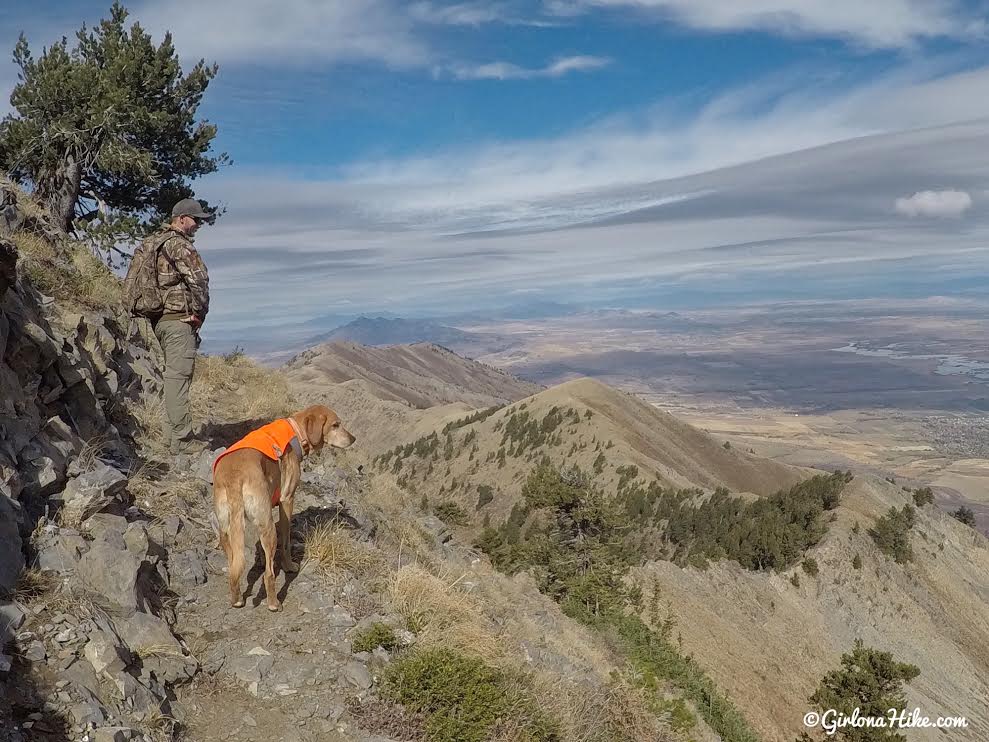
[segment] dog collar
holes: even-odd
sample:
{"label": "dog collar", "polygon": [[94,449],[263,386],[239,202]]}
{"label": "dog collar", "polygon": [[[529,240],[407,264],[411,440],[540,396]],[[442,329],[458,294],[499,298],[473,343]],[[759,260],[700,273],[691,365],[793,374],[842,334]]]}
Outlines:
{"label": "dog collar", "polygon": [[303,453],[308,454],[311,449],[311,444],[299,425],[292,417],[288,417],[287,419],[300,441],[302,447]]}

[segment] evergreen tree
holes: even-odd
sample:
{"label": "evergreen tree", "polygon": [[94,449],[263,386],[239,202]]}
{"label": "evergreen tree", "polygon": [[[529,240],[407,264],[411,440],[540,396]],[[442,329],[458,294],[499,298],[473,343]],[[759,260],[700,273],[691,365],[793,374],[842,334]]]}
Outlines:
{"label": "evergreen tree", "polygon": [[167,214],[174,203],[193,194],[188,182],[229,162],[225,154],[213,156],[208,152],[216,135],[216,126],[196,119],[197,109],[218,68],[201,60],[183,75],[170,33],[157,45],[138,23],[127,26],[128,11],[115,1],[108,17],[91,30],[84,25],[76,34],[72,47],[64,37],[35,57],[22,34],[12,53],[20,78],[9,99],[14,111],[0,122],[0,167],[18,182],[32,186],[37,197],[48,206],[62,230],[80,229],[109,251],[120,238],[136,236]]}
{"label": "evergreen tree", "polygon": [[[906,702],[901,685],[919,676],[920,671],[916,666],[896,661],[890,653],[866,647],[857,639],[852,650],[841,657],[841,668],[827,673],[809,701],[822,711],[831,709],[850,718],[857,707],[859,717],[883,717],[889,719],[889,709],[904,710]],[[857,727],[849,725],[839,728],[834,736],[828,738],[848,742],[905,742],[905,737],[894,729],[870,727]]]}
{"label": "evergreen tree", "polygon": [[974,528],[976,524],[975,515],[974,511],[972,509],[965,506],[961,506],[951,515],[964,524]]}

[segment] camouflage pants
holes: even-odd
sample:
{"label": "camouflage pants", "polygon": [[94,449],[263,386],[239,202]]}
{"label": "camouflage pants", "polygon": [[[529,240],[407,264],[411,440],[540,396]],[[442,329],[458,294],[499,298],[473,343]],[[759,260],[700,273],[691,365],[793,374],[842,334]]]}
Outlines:
{"label": "camouflage pants", "polygon": [[197,348],[197,335],[188,323],[176,320],[162,320],[155,325],[155,332],[164,353],[164,374],[165,438],[173,453],[178,453],[193,438],[192,419],[190,408],[189,395],[194,368]]}

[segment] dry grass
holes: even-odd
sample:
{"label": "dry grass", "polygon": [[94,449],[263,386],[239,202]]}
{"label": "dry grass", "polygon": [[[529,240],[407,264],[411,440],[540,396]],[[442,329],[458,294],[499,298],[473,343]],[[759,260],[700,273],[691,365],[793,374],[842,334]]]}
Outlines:
{"label": "dry grass", "polygon": [[[238,353],[223,355],[201,355],[197,357],[190,393],[190,406],[194,422],[201,424],[209,420],[221,422],[235,422],[251,420],[271,420],[287,416],[298,409],[282,373],[262,366]],[[139,441],[142,446],[159,453],[167,449],[164,424],[165,410],[163,396],[159,394],[145,394],[136,402],[125,402],[129,414],[139,429]]]}
{"label": "dry grass", "polygon": [[153,708],[142,722],[142,731],[154,742],[171,742],[175,739],[176,727],[176,720],[165,714],[158,708]]}
{"label": "dry grass", "polygon": [[168,515],[179,515],[208,529],[209,524],[193,514],[208,513],[212,506],[208,501],[208,485],[195,477],[180,479],[171,478],[163,482],[152,477],[152,467],[144,466],[131,475],[128,482],[128,490],[145,511],[154,516],[148,528],[158,525]]}
{"label": "dry grass", "polygon": [[383,609],[382,603],[376,594],[364,588],[364,583],[360,583],[360,589],[349,592],[345,591],[336,598],[337,603],[341,606],[358,621],[372,615],[381,613]]}
{"label": "dry grass", "polygon": [[351,697],[346,702],[348,710],[362,730],[376,734],[386,736],[390,739],[412,742],[425,738],[425,716],[408,710],[398,704],[374,697],[363,699]]}
{"label": "dry grass", "polygon": [[[205,671],[199,671],[190,682],[181,685],[176,689],[180,703],[184,704],[189,700],[194,699],[197,703],[206,698],[213,698],[224,693],[241,689],[232,675],[224,672],[217,672],[213,674]],[[194,651],[192,656],[197,656]]]}
{"label": "dry grass", "polygon": [[7,179],[0,177],[0,189],[14,194],[17,208],[27,219],[23,227],[12,234],[11,238],[18,250],[20,270],[35,288],[59,300],[96,309],[117,309],[120,305],[122,282],[99,257],[83,244],[65,238],[54,224],[50,214],[40,202]]}
{"label": "dry grass", "polygon": [[167,448],[167,442],[164,435],[164,418],[165,410],[163,396],[145,393],[136,403],[125,399],[125,405],[129,414],[137,424],[139,431],[139,441],[142,446],[155,450]]}
{"label": "dry grass", "polygon": [[175,658],[182,659],[186,656],[173,646],[164,644],[156,644],[152,645],[142,646],[137,649],[135,653],[141,660],[156,658]]}
{"label": "dry grass", "polygon": [[375,547],[357,541],[350,537],[346,529],[334,522],[330,521],[317,524],[303,533],[305,556],[303,569],[331,578],[351,575],[360,579],[373,578],[382,574],[386,566],[384,555]]}
{"label": "dry grass", "polygon": [[109,448],[110,438],[107,434],[96,436],[85,442],[75,460],[75,466],[82,471],[88,471],[94,468],[96,464],[100,461]]}
{"label": "dry grass", "polygon": [[399,557],[413,555],[419,564],[435,572],[437,568],[435,559],[432,552],[435,547],[432,537],[417,523],[399,515],[395,516],[381,523],[382,541],[388,543],[396,549]]}
{"label": "dry grass", "polygon": [[66,240],[59,244],[35,233],[26,231],[16,231],[11,238],[18,250],[20,268],[33,286],[43,293],[65,302],[97,309],[117,309],[120,305],[122,287],[121,280],[95,255],[86,246]]}
{"label": "dry grass", "polygon": [[492,624],[484,614],[478,601],[471,595],[458,587],[461,579],[435,575],[417,565],[408,565],[393,573],[386,589],[387,598],[393,609],[404,618],[409,628],[417,634],[420,645],[453,648],[479,656],[489,663],[501,666],[507,663],[507,652]]}
{"label": "dry grass", "polygon": [[42,572],[33,568],[29,568],[22,571],[12,597],[22,603],[36,609],[40,607],[51,615],[63,613],[82,619],[99,614],[106,615],[107,606],[103,604],[103,598],[82,589],[72,580],[64,580],[56,574]]}
{"label": "dry grass", "polygon": [[261,419],[268,420],[284,417],[296,411],[296,405],[284,376],[279,372],[262,366],[240,353],[223,355],[202,355],[198,357],[190,396],[192,414],[196,419],[241,420]]}
{"label": "dry grass", "polygon": [[[562,738],[572,742],[673,742],[679,739],[649,708],[642,692],[617,675],[606,684],[579,682],[546,672],[535,673],[532,684],[531,692],[542,710],[561,724]],[[518,738],[511,735],[512,727],[499,730],[498,740],[510,741]]]}
{"label": "dry grass", "polygon": [[62,583],[59,577],[52,573],[44,572],[34,568],[28,568],[23,570],[19,576],[13,592],[13,599],[25,605],[30,605],[47,596],[53,595],[60,587]]}

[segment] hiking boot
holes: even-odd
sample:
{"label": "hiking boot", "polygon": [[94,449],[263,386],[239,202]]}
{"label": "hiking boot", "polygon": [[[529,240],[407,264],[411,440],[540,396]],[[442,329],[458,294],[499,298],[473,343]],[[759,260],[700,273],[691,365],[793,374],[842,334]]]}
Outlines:
{"label": "hiking boot", "polygon": [[172,444],[169,451],[173,456],[180,455],[184,455],[195,456],[205,451],[207,447],[205,442],[194,439],[189,439]]}

